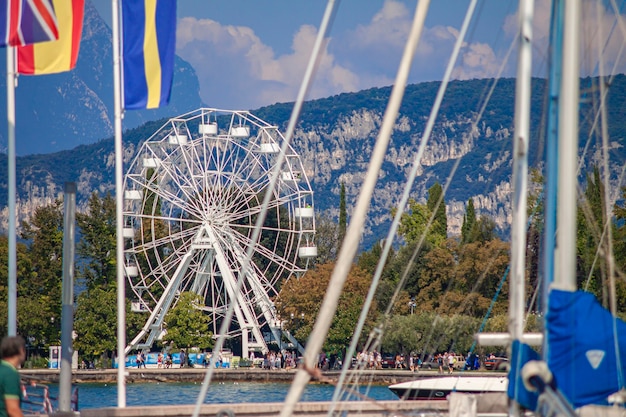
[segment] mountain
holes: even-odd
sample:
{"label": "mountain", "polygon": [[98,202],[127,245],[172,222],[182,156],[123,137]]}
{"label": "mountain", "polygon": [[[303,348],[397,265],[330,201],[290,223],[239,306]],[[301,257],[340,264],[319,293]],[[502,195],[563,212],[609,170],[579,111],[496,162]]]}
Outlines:
{"label": "mountain", "polygon": [[[484,97],[494,80],[455,81],[450,84],[430,141],[426,149],[412,195],[414,199],[424,202],[428,188],[436,181],[445,184],[457,160],[460,164],[446,193],[449,235],[459,235],[466,202],[472,197],[478,215],[485,214],[493,217],[501,231],[506,234],[511,218],[511,163],[515,80],[502,78],[496,86],[480,123],[472,126]],[[337,217],[341,181],[346,185],[348,215],[356,200],[381,123],[391,89],[388,86],[306,102],[292,144],[302,158],[314,191],[316,209]],[[80,206],[92,191],[114,191],[114,142],[111,138],[89,145],[51,154],[19,157],[17,161],[20,217],[25,218],[39,205],[47,203],[60,196],[64,181],[77,181]],[[398,202],[426,123],[439,83],[431,82],[408,86],[374,195],[362,247],[368,248],[375,240],[384,238],[391,220],[389,212]],[[534,78],[532,94],[531,142],[529,160],[531,166],[542,167],[544,125],[542,111],[547,83],[543,80]],[[581,149],[589,144],[589,150],[582,160],[581,178],[594,165],[600,165],[595,136],[588,134],[594,122],[592,100],[582,103],[581,134]],[[610,120],[626,120],[626,76],[618,75],[613,80],[607,100]],[[141,142],[151,136],[166,120],[162,119],[127,131],[124,136],[124,159],[127,167]],[[611,169],[616,181],[626,154],[624,150],[626,131],[624,123],[610,124],[611,151]],[[285,131],[293,103],[284,103],[256,109],[253,114]],[[6,156],[0,162],[0,184],[6,184]],[[581,86],[592,86],[596,79],[582,79]],[[6,188],[0,188],[0,202],[6,203]],[[6,207],[2,213],[6,229]]]}
{"label": "mountain", "polygon": [[[114,116],[113,101],[113,80],[112,33],[91,2],[86,0],[84,23],[79,55],[76,68],[71,72],[41,76],[19,76],[16,91],[16,150],[19,155],[48,153],[92,143],[113,135]],[[173,88],[170,105],[161,109],[125,112],[124,128],[133,128],[148,121],[180,114],[201,106],[198,78],[190,64],[176,56]],[[6,117],[0,117],[0,149],[7,149],[7,126]],[[6,99],[0,99],[0,114],[6,114]],[[6,68],[6,54],[0,54],[0,68]],[[6,91],[6,77],[1,77],[0,90]]]}

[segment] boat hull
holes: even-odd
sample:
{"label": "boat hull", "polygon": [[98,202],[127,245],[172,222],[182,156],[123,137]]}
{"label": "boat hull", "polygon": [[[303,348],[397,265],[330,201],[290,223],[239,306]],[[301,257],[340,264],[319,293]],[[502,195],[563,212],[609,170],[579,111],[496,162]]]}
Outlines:
{"label": "boat hull", "polygon": [[506,393],[508,385],[508,380],[506,376],[470,377],[455,376],[457,377],[447,377],[425,378],[407,382],[392,385],[388,388],[400,398],[404,400],[445,400],[449,394],[453,392],[473,394],[494,393]]}

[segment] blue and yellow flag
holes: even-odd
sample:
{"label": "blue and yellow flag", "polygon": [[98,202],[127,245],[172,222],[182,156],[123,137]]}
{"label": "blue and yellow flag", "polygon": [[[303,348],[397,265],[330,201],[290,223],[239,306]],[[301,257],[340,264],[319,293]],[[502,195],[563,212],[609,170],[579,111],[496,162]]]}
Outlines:
{"label": "blue and yellow flag", "polygon": [[175,49],[176,21],[176,0],[122,0],[123,63],[124,89],[123,99],[125,109],[147,109],[155,108],[168,104],[173,80]]}

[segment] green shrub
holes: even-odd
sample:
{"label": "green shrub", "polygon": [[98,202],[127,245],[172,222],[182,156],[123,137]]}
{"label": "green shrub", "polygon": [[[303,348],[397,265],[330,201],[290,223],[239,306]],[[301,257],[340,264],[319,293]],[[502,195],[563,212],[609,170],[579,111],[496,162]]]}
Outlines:
{"label": "green shrub", "polygon": [[38,356],[32,356],[28,358],[25,362],[23,367],[29,369],[35,369],[48,368],[48,363],[49,363],[47,358],[40,356],[36,355]]}

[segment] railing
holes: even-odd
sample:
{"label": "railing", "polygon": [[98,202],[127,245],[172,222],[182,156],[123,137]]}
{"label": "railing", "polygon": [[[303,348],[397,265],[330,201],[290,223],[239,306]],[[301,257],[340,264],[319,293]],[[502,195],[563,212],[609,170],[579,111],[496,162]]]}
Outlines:
{"label": "railing", "polygon": [[[50,395],[49,386],[31,377],[22,376],[21,380],[22,400],[22,409],[25,414],[49,414],[58,410],[58,398]],[[72,391],[71,406],[71,411],[78,411],[78,387],[74,387]]]}

